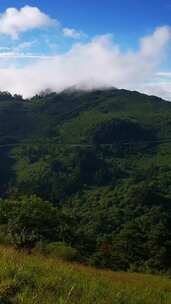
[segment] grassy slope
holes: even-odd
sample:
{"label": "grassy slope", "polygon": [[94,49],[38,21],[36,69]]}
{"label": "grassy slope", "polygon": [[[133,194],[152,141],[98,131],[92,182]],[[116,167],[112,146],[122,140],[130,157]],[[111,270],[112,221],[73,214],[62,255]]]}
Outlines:
{"label": "grassy slope", "polygon": [[23,253],[19,253],[14,250],[15,249],[0,247],[0,304],[12,303],[35,304],[39,303],[44,304],[96,304],[136,304],[167,304],[171,303],[171,280],[164,277],[138,274],[118,273],[114,273],[110,271],[102,271],[91,268],[73,264],[68,264],[61,261],[36,255],[27,255]]}

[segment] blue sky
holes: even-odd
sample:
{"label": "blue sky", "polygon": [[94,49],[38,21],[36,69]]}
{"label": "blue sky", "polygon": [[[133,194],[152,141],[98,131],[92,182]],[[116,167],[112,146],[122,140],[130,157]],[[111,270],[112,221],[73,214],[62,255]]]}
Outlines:
{"label": "blue sky", "polygon": [[58,18],[63,24],[74,27],[79,27],[92,34],[100,34],[108,32],[115,32],[126,34],[131,34],[137,32],[143,33],[152,29],[157,26],[165,24],[170,24],[171,20],[170,16],[171,12],[171,1],[169,0],[121,0],[107,0],[103,1],[93,0],[82,1],[78,0],[64,0],[60,1],[48,0],[34,0],[30,1],[20,0],[1,0],[0,10],[3,11],[8,7],[14,7],[19,8],[25,5],[36,6],[54,18]]}
{"label": "blue sky", "polygon": [[54,18],[57,18],[62,23],[70,27],[80,28],[92,35],[103,34],[107,32],[115,32],[118,36],[126,38],[129,42],[128,35],[131,35],[132,41],[141,35],[147,33],[154,29],[157,26],[163,25],[167,24],[167,25],[171,24],[171,0],[121,0],[89,0],[85,1],[75,0],[64,0],[60,1],[48,0],[34,0],[30,1],[20,0],[1,0],[0,9],[2,13],[6,8],[11,7],[20,8],[25,5],[36,6],[49,15]]}
{"label": "blue sky", "polygon": [[[16,91],[25,95],[31,95],[48,86],[55,90],[60,90],[68,86],[77,84],[79,77],[73,73],[80,73],[80,83],[84,83],[84,87],[105,86],[110,85],[139,90],[171,99],[171,88],[168,92],[171,81],[171,62],[170,58],[171,42],[171,0],[105,0],[95,1],[65,0],[60,1],[44,0],[32,0],[28,1],[22,0],[1,0],[0,13],[0,72],[12,80],[8,85],[3,80],[0,89],[7,89],[12,92]],[[56,73],[52,71],[53,78],[56,77],[56,82],[44,79],[32,89],[30,88],[28,72],[32,71],[34,78],[38,69],[46,74],[51,65],[56,67]],[[29,18],[24,25],[24,11],[20,10],[25,7],[36,7],[39,11],[32,17],[37,18],[38,22],[34,19],[31,25]],[[16,8],[11,18],[5,12],[10,8]],[[98,75],[107,74],[107,81]],[[137,63],[137,69],[132,70],[132,66]],[[88,62],[91,63],[89,76],[88,69]],[[25,83],[21,80],[24,74],[26,79]],[[27,16],[34,13],[31,9]],[[146,42],[141,43],[142,39]],[[126,69],[127,79],[125,76]],[[94,74],[90,71],[94,70]]]}

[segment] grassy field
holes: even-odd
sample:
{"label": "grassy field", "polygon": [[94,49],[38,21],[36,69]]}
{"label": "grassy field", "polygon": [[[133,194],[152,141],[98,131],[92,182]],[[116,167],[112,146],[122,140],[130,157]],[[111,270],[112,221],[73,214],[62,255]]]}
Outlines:
{"label": "grassy field", "polygon": [[20,303],[27,304],[35,304],[39,303],[44,304],[171,304],[171,280],[161,276],[156,276],[139,274],[123,273],[97,270],[92,268],[74,264],[70,264],[53,258],[49,258],[38,255],[27,255],[24,253],[18,252],[11,248],[0,247],[0,304]]}

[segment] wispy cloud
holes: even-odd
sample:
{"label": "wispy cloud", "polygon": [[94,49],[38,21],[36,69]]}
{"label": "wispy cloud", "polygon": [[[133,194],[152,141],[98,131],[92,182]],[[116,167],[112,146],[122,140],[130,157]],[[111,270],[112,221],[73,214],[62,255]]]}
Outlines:
{"label": "wispy cloud", "polygon": [[40,55],[29,53],[24,53],[11,51],[9,52],[0,52],[0,58],[4,58],[15,59],[17,58],[18,59],[26,58],[24,59],[38,59],[42,60],[47,59],[52,59],[52,56],[50,55]]}
{"label": "wispy cloud", "polygon": [[75,29],[71,28],[63,28],[63,34],[66,38],[67,37],[75,39],[79,39],[86,36],[84,32],[83,31],[79,31]]}
{"label": "wispy cloud", "polygon": [[165,77],[170,78],[171,76],[171,72],[158,72],[157,71],[156,76],[161,77]]}
{"label": "wispy cloud", "polygon": [[0,48],[0,52],[3,51],[9,51],[11,48],[12,47],[2,46]]}

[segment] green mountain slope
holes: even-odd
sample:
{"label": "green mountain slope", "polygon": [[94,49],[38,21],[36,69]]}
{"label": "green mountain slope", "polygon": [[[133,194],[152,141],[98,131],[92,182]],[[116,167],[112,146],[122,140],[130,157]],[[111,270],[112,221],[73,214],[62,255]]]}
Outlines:
{"label": "green mountain slope", "polygon": [[60,227],[60,236],[56,236],[56,241],[65,241],[77,248],[84,260],[93,264],[118,269],[128,269],[132,267],[145,269],[166,270],[170,269],[171,229],[170,225],[171,219],[171,103],[158,98],[124,90],[111,89],[91,92],[67,91],[60,94],[53,93],[34,97],[30,100],[24,100],[19,96],[12,97],[9,93],[0,93],[0,193],[2,198],[17,199],[24,195],[28,197],[36,195],[53,203],[57,209],[61,217],[66,219],[66,229]]}
{"label": "green mountain slope", "polygon": [[[115,167],[119,165],[118,171],[123,171],[118,178],[118,183],[123,178],[132,176],[136,172],[136,168],[149,168],[154,162],[154,166],[167,166],[171,163],[170,154],[171,122],[171,104],[155,97],[151,97],[135,92],[131,92],[124,90],[107,90],[105,91],[95,91],[90,93],[74,92],[65,92],[61,94],[52,93],[46,96],[37,96],[28,101],[18,100],[18,95],[14,98],[8,94],[0,96],[0,139],[2,158],[2,167],[4,167],[4,158],[7,158],[7,167],[12,164],[8,175],[5,179],[4,187],[8,182],[22,191],[23,187],[28,189],[27,181],[23,180],[28,178],[32,171],[37,183],[43,167],[49,170],[51,180],[60,178],[65,179],[65,173],[67,169],[67,185],[69,181],[68,176],[72,175],[71,180],[75,178],[80,180],[78,190],[87,184],[87,174],[91,186],[113,184],[113,177],[116,181]],[[61,198],[60,194],[51,197],[52,190],[48,190],[46,198],[56,201]],[[35,192],[39,195],[43,196],[42,190]],[[49,188],[53,187],[51,181]],[[11,143],[14,146],[8,147]],[[58,184],[56,179],[56,188]]]}

